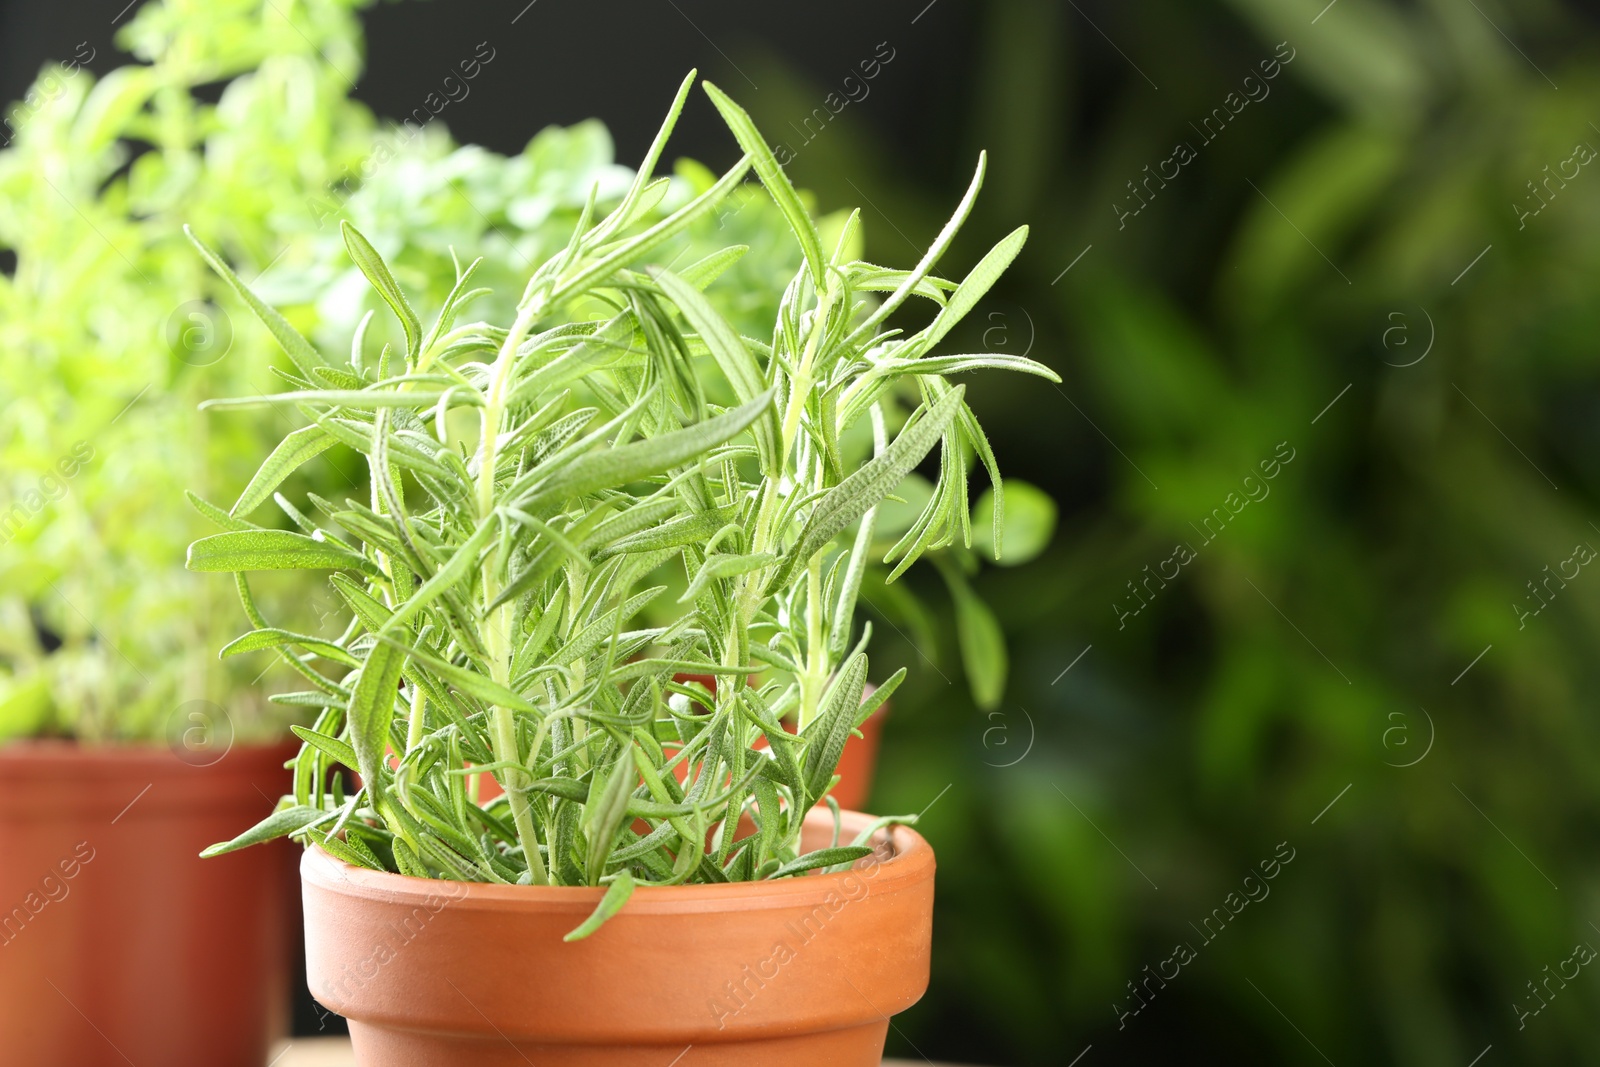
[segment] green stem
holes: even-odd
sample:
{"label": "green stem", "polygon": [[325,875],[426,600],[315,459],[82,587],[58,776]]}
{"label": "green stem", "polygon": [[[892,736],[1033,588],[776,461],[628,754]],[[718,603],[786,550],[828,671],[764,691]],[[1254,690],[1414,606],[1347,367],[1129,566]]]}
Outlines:
{"label": "green stem", "polygon": [[414,686],[408,722],[407,746],[407,753],[413,750],[421,743],[424,731],[425,719],[426,695],[420,686]]}
{"label": "green stem", "polygon": [[[502,346],[493,369],[489,395],[482,415],[478,459],[479,464],[478,501],[480,520],[487,520],[494,510],[494,490],[497,471],[499,438],[505,414],[507,389],[517,350],[541,312],[542,301],[526,300]],[[495,761],[517,766],[494,772],[506,794],[533,885],[550,884],[540,850],[527,793],[528,780],[516,742],[515,717],[511,708],[496,706],[490,711]],[[501,591],[492,555],[482,568],[486,627],[484,635],[492,680],[504,686],[509,686],[512,604],[488,608]]]}
{"label": "green stem", "polygon": [[851,402],[873,382],[882,372],[880,365],[874,364],[869,370],[847,386],[840,396],[837,407],[841,413],[848,410]]}
{"label": "green stem", "polygon": [[817,356],[826,333],[828,318],[837,295],[830,276],[829,284],[818,301],[811,330],[800,362],[792,379],[790,393],[783,422],[778,468],[780,473],[786,471],[791,450],[798,435],[799,422],[814,382],[812,376]]}
{"label": "green stem", "polygon": [[[830,276],[829,285],[819,300],[812,326],[802,357],[793,377],[783,419],[776,469],[766,479],[753,533],[751,552],[758,553],[769,551],[775,537],[773,526],[778,505],[777,482],[788,473],[789,458],[798,435],[800,420],[813,383],[812,373],[827,327],[828,316],[838,296]],[[735,625],[747,627],[768,574],[763,569],[746,575],[740,587]],[[793,478],[797,490],[800,478]]]}
{"label": "green stem", "polygon": [[823,631],[822,552],[817,552],[808,562],[807,611],[807,660],[801,682],[801,705],[799,713],[798,727],[803,732],[816,716],[829,666]]}
{"label": "green stem", "polygon": [[[774,526],[780,502],[776,483],[789,472],[789,461],[799,434],[801,419],[814,382],[813,372],[827,332],[829,317],[839,294],[830,275],[827,286],[820,296],[802,355],[791,381],[782,424],[776,471],[766,478],[753,532],[751,552],[758,553],[769,551],[777,536]],[[802,698],[799,724],[802,729],[813,719],[820,696],[820,684],[827,674],[827,656],[819,636],[822,628],[821,609],[821,553],[807,561],[809,576],[808,603],[808,658],[800,680]],[[730,639],[724,652],[725,665],[735,665],[741,634],[748,630],[768,575],[765,568],[746,574],[736,595]],[[796,472],[792,491],[800,491],[801,476]]]}

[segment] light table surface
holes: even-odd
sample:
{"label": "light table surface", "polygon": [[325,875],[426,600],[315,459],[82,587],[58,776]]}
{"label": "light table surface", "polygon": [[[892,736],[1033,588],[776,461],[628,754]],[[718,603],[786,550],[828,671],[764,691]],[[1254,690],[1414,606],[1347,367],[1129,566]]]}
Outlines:
{"label": "light table surface", "polygon": [[[301,1038],[287,1043],[276,1052],[276,1058],[271,1061],[271,1067],[353,1067],[355,1061],[348,1040],[344,1038]],[[884,1067],[915,1067],[912,1061],[894,1060],[884,1060]]]}

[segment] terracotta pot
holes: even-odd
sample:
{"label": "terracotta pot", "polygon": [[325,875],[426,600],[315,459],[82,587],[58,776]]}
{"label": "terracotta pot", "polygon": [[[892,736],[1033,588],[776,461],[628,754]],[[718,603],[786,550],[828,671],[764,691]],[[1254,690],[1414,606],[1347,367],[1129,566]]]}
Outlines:
{"label": "terracotta pot", "polygon": [[[591,912],[603,891],[589,888],[500,886],[433,881],[349,867],[317,849],[304,854],[302,869],[310,989],[320,1002],[348,1018],[358,1064],[368,1067],[611,1067],[678,1064],[682,1067],[877,1067],[890,1017],[919,1000],[928,982],[935,863],[931,846],[908,827],[881,835],[880,851],[847,872],[765,882],[638,889],[619,915],[586,940],[566,944],[562,938]],[[832,819],[824,810],[807,817],[805,845],[827,845]],[[869,816],[845,814],[847,835],[867,825]]]}
{"label": "terracotta pot", "polygon": [[0,1061],[33,1067],[260,1067],[286,1019],[290,845],[251,849],[206,861],[197,856],[203,847],[231,837],[266,814],[291,781],[282,765],[298,746],[235,747],[211,766],[194,766],[162,746],[81,747],[69,742],[24,742],[0,748]]}

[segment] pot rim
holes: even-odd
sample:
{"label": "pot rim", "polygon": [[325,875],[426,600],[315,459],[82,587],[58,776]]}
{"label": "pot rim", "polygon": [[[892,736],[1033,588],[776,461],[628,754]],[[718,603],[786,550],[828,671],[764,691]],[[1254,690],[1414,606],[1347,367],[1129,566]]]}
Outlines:
{"label": "pot rim", "polygon": [[[936,862],[932,846],[910,826],[896,825],[880,830],[873,840],[879,848],[888,843],[894,851],[887,859],[876,859],[877,853],[858,860],[850,870],[772,880],[667,886],[638,885],[622,911],[635,916],[685,914],[791,906],[845,888],[847,878],[860,877],[863,870],[871,870],[875,888],[908,885],[924,878]],[[315,846],[308,848],[300,866],[303,880],[337,893],[387,903],[419,906],[446,898],[452,908],[464,906],[489,910],[526,909],[588,915],[606,892],[605,887],[505,885],[422,878],[356,867]],[[876,817],[846,810],[841,812],[842,836],[854,836]],[[826,809],[814,809],[806,818],[829,817]]]}
{"label": "pot rim", "polygon": [[[0,743],[0,761],[23,762],[40,762],[51,761],[76,764],[88,762],[123,764],[154,760],[164,762],[175,757],[168,743],[164,740],[146,739],[123,741],[87,742],[76,738],[56,737],[17,737]],[[236,741],[230,746],[229,753],[267,756],[284,750],[291,756],[298,751],[302,742],[287,733],[284,737],[246,741]]]}
{"label": "pot rim", "polygon": [[160,741],[121,745],[85,745],[62,739],[21,739],[0,746],[0,820],[98,816],[134,819],[173,817],[204,818],[223,812],[230,820],[262,815],[288,787],[289,779],[283,765],[299,750],[298,740],[263,744],[234,743],[211,763],[189,763]]}

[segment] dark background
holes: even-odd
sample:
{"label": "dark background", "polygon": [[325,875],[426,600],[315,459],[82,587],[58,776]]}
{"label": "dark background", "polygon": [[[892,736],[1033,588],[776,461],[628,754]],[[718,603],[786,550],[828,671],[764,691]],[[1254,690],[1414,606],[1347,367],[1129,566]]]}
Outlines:
{"label": "dark background", "polygon": [[[673,90],[691,65],[735,95],[777,141],[883,41],[896,57],[789,168],[825,210],[863,204],[872,259],[909,266],[962,193],[978,148],[991,150],[988,192],[947,266],[962,270],[1016,223],[1036,227],[1027,252],[956,344],[1032,353],[1065,381],[974,379],[970,390],[1005,470],[1047,488],[1062,508],[1054,548],[1033,566],[985,571],[977,583],[1006,628],[1014,671],[999,718],[978,713],[963,687],[949,618],[925,658],[885,627],[884,658],[914,667],[888,730],[876,810],[921,810],[941,861],[933,988],[890,1032],[898,1054],[988,1064],[1106,1062],[1414,1064],[1600,1063],[1600,978],[1586,971],[1521,1028],[1513,1004],[1580,940],[1600,946],[1600,787],[1595,697],[1600,578],[1578,579],[1535,625],[1517,626],[1524,586],[1587,537],[1600,544],[1600,360],[1600,177],[1584,174],[1523,228],[1513,206],[1576,139],[1600,142],[1600,28],[1587,5],[1479,0],[1054,3],[1037,0],[772,4],[537,0],[511,25],[521,3],[386,3],[368,10],[369,62],[356,93],[381,115],[401,117],[481,40],[501,56],[443,117],[456,139],[514,153],[543,125],[604,118],[626,163],[640,157]],[[17,98],[42,62],[90,40],[97,73],[113,67],[113,4],[0,5],[0,99]],[[1250,507],[1135,618],[1118,620],[1129,583],[1169,554],[1282,441],[1296,451],[1266,500]],[[1127,184],[1170,153],[1283,40],[1297,59],[1124,228]],[[1263,901],[1246,906],[1212,946],[1195,926],[1283,843],[1295,854]],[[714,166],[736,155],[712,108],[696,100],[673,146]],[[1199,955],[1136,1016],[1130,987],[1187,939]],[[927,575],[907,579],[943,604]]]}
{"label": "dark background", "polygon": [[[660,110],[691,66],[752,103],[759,90],[747,77],[775,63],[822,86],[839,80],[886,38],[901,51],[894,63],[895,77],[875,84],[867,121],[877,135],[891,138],[897,153],[945,168],[953,161],[946,112],[959,104],[972,77],[972,50],[979,14],[970,4],[941,0],[913,26],[907,24],[922,4],[813,2],[801,14],[784,6],[698,0],[609,3],[538,0],[511,25],[523,5],[466,0],[450,4],[383,3],[365,13],[370,61],[353,94],[382,115],[401,118],[480,41],[488,41],[498,56],[472,90],[487,102],[451,108],[450,129],[457,140],[515,154],[541,127],[598,117],[608,123],[623,161],[639,159],[657,130]],[[56,5],[0,4],[0,99],[18,100],[45,61],[70,56],[77,43],[86,39],[98,54],[88,67],[98,74],[118,65],[112,20],[127,3],[74,3],[69,20]],[[709,105],[693,109],[674,135],[676,151],[713,164],[738,158]]]}

